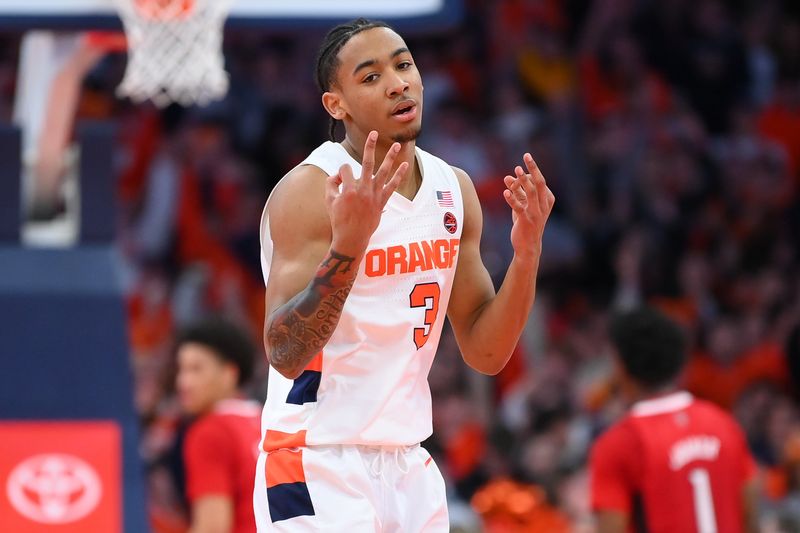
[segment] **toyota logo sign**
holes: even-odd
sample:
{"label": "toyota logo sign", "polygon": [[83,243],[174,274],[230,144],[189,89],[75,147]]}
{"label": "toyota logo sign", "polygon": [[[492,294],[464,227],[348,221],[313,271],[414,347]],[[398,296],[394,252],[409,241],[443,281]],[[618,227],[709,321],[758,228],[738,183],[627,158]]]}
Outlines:
{"label": "toyota logo sign", "polygon": [[76,456],[64,454],[43,454],[28,458],[14,468],[9,475],[6,487],[8,498],[14,508],[25,517],[37,522],[47,524],[63,524],[77,521],[91,513],[99,504],[102,494],[102,486],[99,475],[91,465]]}

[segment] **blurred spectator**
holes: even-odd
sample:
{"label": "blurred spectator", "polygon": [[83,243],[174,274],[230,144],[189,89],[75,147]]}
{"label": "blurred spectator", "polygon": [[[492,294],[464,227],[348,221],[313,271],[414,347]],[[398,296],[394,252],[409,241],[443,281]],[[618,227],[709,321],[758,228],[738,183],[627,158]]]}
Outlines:
{"label": "blurred spectator", "polygon": [[609,429],[593,444],[590,458],[592,503],[600,533],[622,533],[633,528],[665,533],[677,531],[701,530],[754,533],[757,529],[755,466],[743,433],[731,416],[712,404],[696,399],[677,388],[677,380],[686,359],[685,342],[679,326],[654,309],[642,307],[616,315],[612,320],[610,332],[618,362],[622,392],[631,404],[628,414]]}
{"label": "blurred spectator", "polygon": [[212,532],[246,533],[256,531],[252,502],[253,486],[260,433],[260,408],[257,402],[243,399],[241,389],[251,377],[255,350],[247,335],[229,323],[210,319],[187,327],[178,334],[176,342],[177,371],[176,388],[182,411],[195,418],[189,427],[183,445],[183,454],[186,477],[186,495],[190,508],[191,533]]}
{"label": "blurred spectator", "polygon": [[767,343],[751,347],[746,344],[741,320],[730,317],[721,317],[709,330],[705,353],[695,355],[690,362],[686,371],[686,385],[688,390],[725,408],[730,409],[738,397],[751,386],[762,381],[770,382],[777,386],[783,386],[786,382],[786,372],[783,354],[780,347]]}
{"label": "blurred spectator", "polygon": [[800,393],[800,323],[794,326],[789,335],[786,344],[786,351],[787,365],[792,386],[792,389],[795,393],[795,399],[797,400],[797,394]]}

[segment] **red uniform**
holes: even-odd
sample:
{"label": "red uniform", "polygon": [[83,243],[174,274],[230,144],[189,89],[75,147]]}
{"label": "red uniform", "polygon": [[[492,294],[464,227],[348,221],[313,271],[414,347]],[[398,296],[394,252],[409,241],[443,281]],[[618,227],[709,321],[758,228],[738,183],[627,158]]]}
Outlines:
{"label": "red uniform", "polygon": [[187,481],[187,494],[190,504],[205,496],[227,496],[232,499],[234,507],[234,522],[232,532],[237,533],[256,533],[256,528],[253,509],[253,495],[255,472],[260,436],[260,407],[257,403],[243,400],[228,400],[218,403],[214,411],[198,419],[188,430],[183,452]]}
{"label": "red uniform", "polygon": [[755,473],[755,466],[742,431],[730,415],[711,403],[695,399],[685,391],[635,404],[627,415],[599,438],[593,447],[590,459],[592,503],[593,511],[620,511],[630,517],[629,531],[655,533],[738,533],[744,530],[743,486]]}

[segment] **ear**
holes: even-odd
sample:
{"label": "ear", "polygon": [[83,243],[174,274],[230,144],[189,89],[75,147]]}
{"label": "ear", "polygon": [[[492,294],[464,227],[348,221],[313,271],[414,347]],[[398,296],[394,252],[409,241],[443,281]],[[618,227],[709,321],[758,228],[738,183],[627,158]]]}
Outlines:
{"label": "ear", "polygon": [[338,92],[324,92],[322,96],[322,104],[331,117],[337,120],[343,120],[347,114],[342,97]]}

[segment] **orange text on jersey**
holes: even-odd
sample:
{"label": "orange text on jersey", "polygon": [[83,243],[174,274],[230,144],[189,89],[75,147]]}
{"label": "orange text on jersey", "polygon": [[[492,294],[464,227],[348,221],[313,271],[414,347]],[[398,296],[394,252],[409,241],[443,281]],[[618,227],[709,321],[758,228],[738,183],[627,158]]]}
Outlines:
{"label": "orange text on jersey", "polygon": [[414,242],[404,245],[399,245],[373,249],[366,254],[365,263],[365,272],[367,276],[372,277],[400,274],[439,269],[452,268],[458,253],[460,239],[438,239],[426,241]]}

